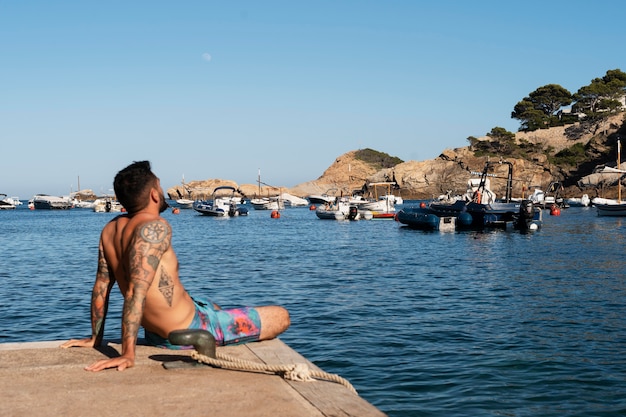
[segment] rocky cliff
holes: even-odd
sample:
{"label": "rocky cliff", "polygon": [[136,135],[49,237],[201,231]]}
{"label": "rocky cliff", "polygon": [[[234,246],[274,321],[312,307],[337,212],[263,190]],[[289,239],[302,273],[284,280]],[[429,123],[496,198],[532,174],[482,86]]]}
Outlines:
{"label": "rocky cliff", "polygon": [[[552,181],[560,181],[566,185],[565,196],[579,197],[584,192],[591,196],[602,195],[610,198],[614,191],[604,183],[585,182],[583,177],[588,176],[596,165],[606,164],[615,166],[616,155],[611,154],[616,139],[626,135],[623,113],[610,118],[600,125],[584,128],[580,126],[557,127],[530,132],[519,132],[515,134],[515,142],[536,144],[541,151],[522,158],[504,158],[513,165],[513,197],[525,197],[537,187],[545,190]],[[338,194],[347,195],[369,183],[395,180],[400,188],[394,192],[408,199],[428,199],[444,194],[463,194],[466,190],[467,180],[477,172],[481,172],[488,158],[475,156],[473,151],[468,147],[443,150],[440,156],[432,160],[402,162],[390,168],[379,169],[376,165],[357,158],[358,151],[350,151],[338,157],[319,178],[290,188],[261,187],[260,195],[276,195],[284,191],[303,197],[336,189]],[[194,198],[208,198],[215,187],[221,185],[231,185],[240,188],[245,195],[252,196],[259,194],[258,184],[238,185],[232,181],[212,179],[203,181],[192,181],[187,184]],[[558,166],[553,163],[553,156],[577,143],[584,147],[586,156],[584,161],[572,166]],[[492,171],[491,186],[498,196],[503,196],[505,191],[507,167],[503,166]],[[167,190],[170,197],[177,198],[177,192],[185,193],[181,185]],[[496,163],[500,158],[492,156],[490,160]],[[580,188],[583,183],[592,188]]]}

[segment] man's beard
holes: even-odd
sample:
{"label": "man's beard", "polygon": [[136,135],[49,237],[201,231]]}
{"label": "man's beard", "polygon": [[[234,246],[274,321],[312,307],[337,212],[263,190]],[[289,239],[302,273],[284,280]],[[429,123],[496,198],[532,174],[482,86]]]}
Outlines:
{"label": "man's beard", "polygon": [[160,195],[160,204],[159,213],[161,213],[168,209],[169,207],[169,205],[165,200],[164,196],[162,194],[158,194]]}

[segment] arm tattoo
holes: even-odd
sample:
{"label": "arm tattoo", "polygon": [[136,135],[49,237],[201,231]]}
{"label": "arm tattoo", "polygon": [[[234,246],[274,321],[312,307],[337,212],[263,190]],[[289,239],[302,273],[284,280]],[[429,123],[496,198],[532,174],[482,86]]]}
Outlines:
{"label": "arm tattoo", "polygon": [[103,335],[106,316],[108,308],[109,297],[114,281],[110,275],[109,269],[101,247],[98,254],[98,267],[96,275],[96,280],[92,291],[91,304],[91,313],[92,335],[95,339],[96,345],[100,345]]}
{"label": "arm tattoo", "polygon": [[142,226],[140,232],[143,239],[147,242],[153,244],[161,243],[169,234],[167,229],[162,223],[157,221],[153,221]]}
{"label": "arm tattoo", "polygon": [[[154,279],[163,254],[168,250],[171,240],[171,230],[165,221],[157,220],[140,225],[136,231],[128,253],[129,257],[129,283],[127,292],[125,296],[122,323],[122,337],[123,351],[136,344],[137,336],[141,324],[147,293]],[[173,291],[169,290],[169,296],[163,293],[162,286],[167,286],[167,281],[171,282],[171,278],[167,274],[159,278],[159,289],[171,305]],[[161,283],[165,280],[166,284]]]}

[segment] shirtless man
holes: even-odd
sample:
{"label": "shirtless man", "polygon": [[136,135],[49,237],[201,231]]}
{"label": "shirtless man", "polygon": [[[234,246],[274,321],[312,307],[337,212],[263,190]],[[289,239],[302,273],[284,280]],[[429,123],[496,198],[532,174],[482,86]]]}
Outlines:
{"label": "shirtless man", "polygon": [[159,215],[168,207],[159,180],[152,171],[148,161],[133,163],[119,172],[114,179],[114,190],[119,201],[128,213],[117,217],[103,228],[99,243],[98,266],[91,299],[91,314],[92,334],[90,338],[66,341],[61,347],[95,347],[101,345],[111,289],[117,283],[124,298],[122,321],[122,356],[97,361],[84,369],[91,371],[98,371],[109,368],[116,368],[121,371],[134,365],[136,344],[140,326],[144,327],[147,341],[157,346],[175,348],[166,340],[172,330],[200,328],[211,332],[219,345],[271,339],[276,337],[288,328],[290,320],[287,310],[279,306],[246,307],[237,309],[223,309],[209,301],[194,300],[185,290],[178,276],[179,263],[171,244],[172,232],[170,224]]}

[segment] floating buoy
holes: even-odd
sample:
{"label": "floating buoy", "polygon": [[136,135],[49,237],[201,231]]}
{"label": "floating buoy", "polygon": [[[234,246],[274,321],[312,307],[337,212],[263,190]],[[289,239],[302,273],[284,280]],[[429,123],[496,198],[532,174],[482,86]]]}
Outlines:
{"label": "floating buoy", "polygon": [[173,209],[172,207],[172,213],[174,214],[178,214],[180,213],[180,209],[178,207],[174,207]]}
{"label": "floating buoy", "polygon": [[561,210],[560,212],[560,208],[557,205],[553,204],[550,209],[550,215],[556,216],[560,216]]}
{"label": "floating buoy", "polygon": [[310,205],[309,208],[309,210],[314,211],[312,210],[316,210],[316,206],[314,205]]}
{"label": "floating buoy", "polygon": [[280,213],[276,210],[275,210],[271,212],[271,218],[280,218]]}
{"label": "floating buoy", "polygon": [[426,204],[425,202],[421,202],[419,206],[423,209],[426,208]]}

